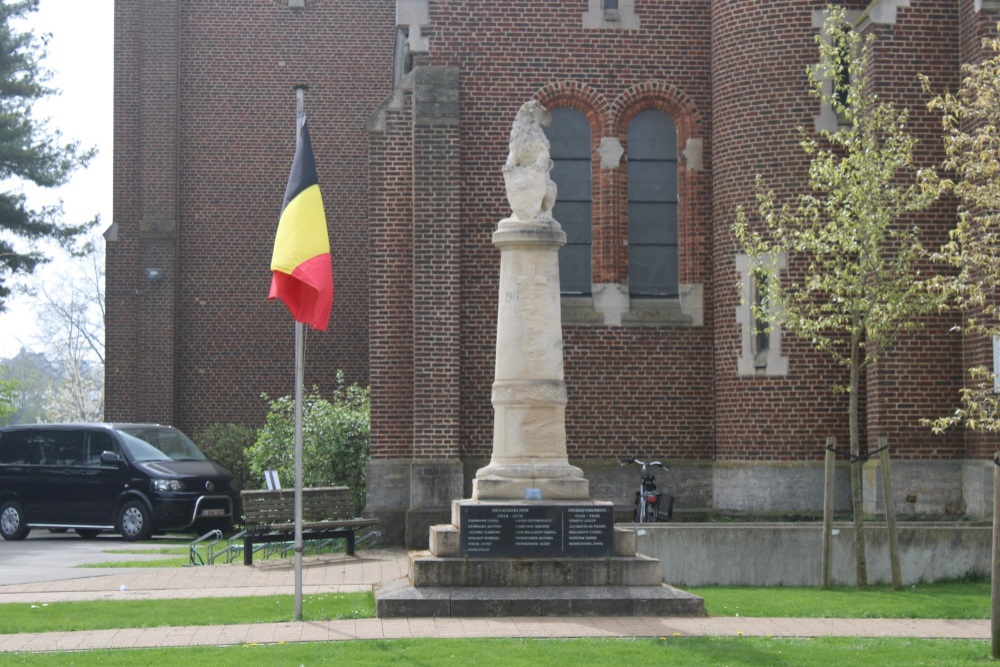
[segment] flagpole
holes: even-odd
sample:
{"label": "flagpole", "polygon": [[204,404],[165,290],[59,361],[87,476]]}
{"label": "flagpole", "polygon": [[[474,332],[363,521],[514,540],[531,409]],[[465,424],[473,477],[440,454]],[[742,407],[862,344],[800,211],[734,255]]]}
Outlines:
{"label": "flagpole", "polygon": [[[302,322],[295,321],[295,395],[294,418],[294,464],[295,468],[294,491],[294,566],[295,576],[294,621],[303,620],[302,599],[303,578],[302,567],[302,434],[302,415],[304,372],[304,326]],[[300,138],[299,126],[304,115],[304,95],[305,85],[296,85],[295,89],[296,95],[296,151],[298,151]]]}
{"label": "flagpole", "polygon": [[302,602],[303,577],[302,566],[303,543],[302,545],[302,415],[304,371],[304,327],[303,323],[296,321],[295,326],[295,366],[294,453],[295,458],[294,521],[294,559],[295,583],[294,620],[301,621],[303,617]]}

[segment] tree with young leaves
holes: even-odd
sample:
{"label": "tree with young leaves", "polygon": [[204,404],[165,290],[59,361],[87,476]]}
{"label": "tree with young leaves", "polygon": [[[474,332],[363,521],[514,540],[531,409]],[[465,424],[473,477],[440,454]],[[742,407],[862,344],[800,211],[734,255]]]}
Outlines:
{"label": "tree with young leaves", "polygon": [[[370,389],[353,384],[346,385],[343,372],[337,371],[337,386],[329,400],[321,396],[315,387],[303,397],[302,414],[303,486],[345,485],[351,488],[356,511],[360,513],[365,504],[366,470],[370,454],[370,416],[371,412]],[[272,400],[265,395],[269,408],[265,424],[260,430],[256,442],[245,451],[250,478],[261,485],[266,470],[276,470],[283,486],[287,488],[293,485],[295,472],[294,457],[294,396],[285,396]]]}
{"label": "tree with young leaves", "polygon": [[47,422],[66,421],[98,421],[104,418],[104,260],[103,243],[98,239],[85,244],[87,254],[67,264],[67,270],[50,283],[31,290],[38,315],[37,323],[40,333],[37,343],[57,373],[44,395],[41,418]]}
{"label": "tree with young leaves", "polygon": [[43,188],[51,188],[65,184],[74,170],[86,165],[95,153],[93,149],[83,150],[78,142],[66,142],[58,130],[50,129],[48,119],[38,119],[32,114],[34,102],[59,92],[47,85],[52,75],[44,68],[45,38],[19,29],[16,24],[37,8],[38,0],[0,0],[0,180],[6,190],[0,191],[0,310],[4,309],[6,299],[11,293],[11,280],[30,273],[48,258],[38,245],[45,240],[52,241],[73,252],[76,238],[96,224],[97,220],[74,224],[65,223],[61,205],[32,207],[23,191],[23,185],[30,183]]}
{"label": "tree with young leaves", "polygon": [[[962,65],[962,81],[957,92],[937,96],[928,105],[931,110],[941,112],[946,158],[942,166],[949,177],[941,179],[941,187],[957,196],[959,204],[958,220],[947,243],[935,257],[953,268],[952,273],[940,279],[940,284],[964,313],[962,328],[968,336],[1000,337],[1000,38],[984,39],[984,50],[992,55],[980,63]],[[953,425],[963,424],[973,430],[1000,433],[1000,395],[996,390],[996,378],[993,368],[979,365],[968,369],[968,386],[962,389],[960,406],[952,414],[932,422],[938,433]],[[924,89],[930,93],[930,81],[924,78]]]}
{"label": "tree with young leaves", "polygon": [[[918,226],[907,220],[910,215],[928,208],[938,196],[933,179],[921,179],[912,161],[916,139],[906,131],[908,112],[883,101],[873,94],[869,79],[872,38],[862,39],[845,20],[844,9],[830,6],[822,33],[817,37],[820,65],[807,69],[813,94],[834,108],[843,125],[836,132],[822,131],[817,139],[800,128],[802,149],[811,158],[808,173],[809,190],[784,204],[758,180],[756,192],[757,220],[740,208],[734,230],[739,244],[750,259],[767,297],[755,306],[758,318],[806,340],[848,369],[850,452],[854,458],[861,454],[859,396],[863,373],[889,349],[901,332],[919,328],[924,316],[938,307],[940,299],[927,288],[920,261],[925,257]],[[857,586],[868,585],[864,546],[861,466],[850,466],[855,533]],[[788,269],[782,276],[774,269],[773,257],[785,255]]]}
{"label": "tree with young leaves", "polygon": [[16,401],[17,399],[18,385],[15,381],[11,380],[0,379],[0,427],[8,424],[17,411]]}

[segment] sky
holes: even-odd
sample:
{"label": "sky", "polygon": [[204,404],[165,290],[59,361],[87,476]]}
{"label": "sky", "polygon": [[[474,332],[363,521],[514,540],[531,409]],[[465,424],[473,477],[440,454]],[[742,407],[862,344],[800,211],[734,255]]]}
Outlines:
{"label": "sky", "polygon": [[[98,234],[108,228],[112,221],[113,71],[113,0],[40,0],[39,11],[31,13],[21,29],[32,29],[36,34],[51,33],[44,65],[54,73],[49,85],[62,91],[59,95],[37,102],[34,107],[34,116],[50,119],[50,128],[59,129],[66,140],[79,140],[84,147],[96,146],[98,154],[85,170],[76,171],[67,185],[52,191],[25,190],[31,203],[48,204],[62,199],[67,219],[76,223],[101,215]],[[34,310],[30,298],[16,293],[7,300],[7,310],[0,314],[0,358],[8,358],[17,354],[21,347],[37,348]],[[26,281],[30,284],[53,278],[66,266],[57,253],[52,263],[39,269]]]}

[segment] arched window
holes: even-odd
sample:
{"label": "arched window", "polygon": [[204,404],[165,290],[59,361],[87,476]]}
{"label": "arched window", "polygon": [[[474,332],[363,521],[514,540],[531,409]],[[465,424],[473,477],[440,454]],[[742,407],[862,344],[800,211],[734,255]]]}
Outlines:
{"label": "arched window", "polygon": [[638,297],[678,297],[678,157],[676,124],[669,115],[657,109],[647,109],[636,114],[629,123],[627,132],[628,180],[629,294]]}
{"label": "arched window", "polygon": [[545,132],[550,142],[550,155],[553,162],[551,177],[558,187],[556,204],[553,209],[553,216],[561,225],[567,236],[567,243],[559,252],[561,293],[568,295],[590,295],[592,280],[591,264],[592,220],[591,130],[587,117],[580,111],[571,107],[560,107],[552,110],[552,122]]}

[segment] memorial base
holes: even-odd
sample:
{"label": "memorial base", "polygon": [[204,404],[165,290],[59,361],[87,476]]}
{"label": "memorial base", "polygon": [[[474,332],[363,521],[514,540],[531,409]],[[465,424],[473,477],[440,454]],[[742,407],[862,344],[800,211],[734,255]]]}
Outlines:
{"label": "memorial base", "polygon": [[532,617],[553,616],[572,617],[595,616],[621,616],[692,617],[705,615],[703,599],[667,585],[639,587],[608,586],[494,587],[415,587],[405,578],[380,585],[375,591],[376,614],[380,618],[447,617],[481,618],[486,617]]}
{"label": "memorial base", "polygon": [[662,583],[662,568],[659,560],[636,554],[636,530],[613,526],[613,503],[598,501],[516,501],[492,502],[465,500],[453,502],[452,523],[431,527],[430,551],[411,551],[408,577],[380,585],[374,590],[378,617],[597,616],[704,616],[704,600]]}

